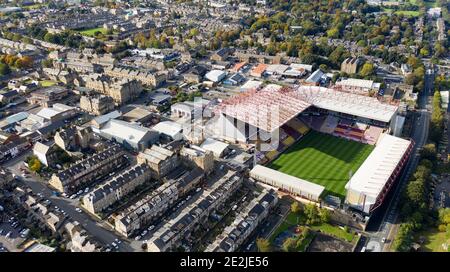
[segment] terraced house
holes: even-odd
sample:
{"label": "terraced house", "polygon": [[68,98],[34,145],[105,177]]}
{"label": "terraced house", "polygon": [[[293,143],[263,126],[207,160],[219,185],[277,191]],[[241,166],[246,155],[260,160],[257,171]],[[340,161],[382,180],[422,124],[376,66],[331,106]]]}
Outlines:
{"label": "terraced house", "polygon": [[138,187],[138,186],[151,179],[151,171],[147,164],[138,164],[127,169],[123,172],[111,178],[88,194],[83,197],[83,206],[90,212],[94,214],[102,211],[108,207],[119,201]]}
{"label": "terraced house", "polygon": [[82,185],[90,183],[94,181],[98,178],[116,170],[120,165],[124,164],[126,160],[123,155],[126,153],[122,150],[118,144],[114,144],[103,151],[72,165],[69,168],[52,175],[49,184],[59,191],[69,193],[73,192]]}
{"label": "terraced house", "polygon": [[131,80],[137,80],[141,82],[143,86],[153,87],[157,87],[161,85],[166,79],[166,75],[161,73],[153,73],[145,71],[131,69],[127,68],[117,67],[112,67],[105,70],[105,74],[112,77],[123,78]]}

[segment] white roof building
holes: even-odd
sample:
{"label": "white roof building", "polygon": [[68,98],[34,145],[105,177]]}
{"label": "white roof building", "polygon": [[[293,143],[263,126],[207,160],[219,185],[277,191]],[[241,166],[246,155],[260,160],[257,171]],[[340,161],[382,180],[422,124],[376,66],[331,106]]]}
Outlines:
{"label": "white roof building", "polygon": [[171,121],[162,121],[154,126],[152,129],[157,132],[161,134],[165,135],[173,139],[174,140],[181,140],[183,137],[183,128],[181,124]]}
{"label": "white roof building", "polygon": [[250,80],[248,81],[240,87],[241,90],[258,89],[259,89],[262,84],[262,83],[263,82],[254,80]]}
{"label": "white roof building", "polygon": [[250,176],[255,179],[259,181],[270,185],[288,192],[313,201],[318,201],[321,195],[325,189],[323,186],[285,174],[276,170],[266,167],[260,165],[256,165],[250,172]]}
{"label": "white roof building", "polygon": [[35,115],[37,115],[47,120],[52,120],[50,119],[61,112],[52,108],[43,108]]}
{"label": "white roof building", "polygon": [[205,77],[207,79],[214,82],[219,82],[223,80],[226,76],[226,72],[219,70],[212,70],[206,74]]}
{"label": "white roof building", "polygon": [[268,65],[268,67],[266,69],[266,73],[272,75],[270,74],[277,75],[282,75],[289,67],[288,65],[280,64],[271,64],[273,65]]}
{"label": "white roof building", "polygon": [[120,143],[126,147],[130,147],[137,150],[142,150],[146,148],[157,141],[159,137],[158,133],[154,131],[136,124],[131,123],[124,121],[114,119],[110,119],[99,131],[100,135],[108,139],[113,139]]}
{"label": "white roof building", "polygon": [[217,158],[219,158],[223,156],[226,152],[229,146],[229,144],[210,138],[207,138],[201,145],[200,147],[205,150],[213,152],[214,156]]}
{"label": "white roof building", "polygon": [[376,206],[377,200],[384,197],[382,193],[385,189],[389,189],[392,184],[395,180],[397,174],[396,171],[401,169],[403,165],[405,157],[412,145],[410,141],[383,133],[375,148],[345,186],[347,193],[346,202],[352,207],[366,213],[371,212]]}

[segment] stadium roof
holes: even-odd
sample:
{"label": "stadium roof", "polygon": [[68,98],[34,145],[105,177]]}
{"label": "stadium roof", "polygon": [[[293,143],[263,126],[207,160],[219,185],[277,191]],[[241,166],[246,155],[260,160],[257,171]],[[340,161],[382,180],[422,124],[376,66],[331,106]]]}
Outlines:
{"label": "stadium roof", "polygon": [[303,100],[319,108],[325,109],[333,111],[375,120],[385,122],[389,122],[396,113],[398,106],[396,106],[379,102],[376,98],[338,91],[333,89],[315,86],[302,86],[297,89]]}
{"label": "stadium roof", "polygon": [[[377,144],[375,148],[345,186],[346,189],[358,192],[363,195],[367,196],[366,201],[366,205],[374,204],[376,199],[381,192],[394,171],[408,149],[411,143],[410,141],[386,134],[384,134]],[[373,203],[367,203],[369,201],[373,201]]]}
{"label": "stadium roof", "polygon": [[231,98],[220,104],[216,109],[216,111],[244,122],[268,132],[272,132],[312,105],[320,108],[388,123],[396,113],[398,106],[382,103],[375,98],[340,91],[328,88],[313,86],[302,86],[297,89],[271,84],[259,91],[254,89],[246,91]]}
{"label": "stadium roof", "polygon": [[276,181],[277,184],[281,184],[285,186],[285,187],[298,188],[302,191],[315,196],[319,197],[322,193],[326,187],[301,179],[264,166],[256,165],[250,172],[251,176],[255,175],[267,179]]}
{"label": "stadium roof", "polygon": [[283,88],[279,85],[271,84],[259,91],[253,89],[242,93],[223,102],[216,110],[228,116],[232,117],[269,132],[273,131],[281,126],[311,105],[300,98],[300,93],[291,88]]}

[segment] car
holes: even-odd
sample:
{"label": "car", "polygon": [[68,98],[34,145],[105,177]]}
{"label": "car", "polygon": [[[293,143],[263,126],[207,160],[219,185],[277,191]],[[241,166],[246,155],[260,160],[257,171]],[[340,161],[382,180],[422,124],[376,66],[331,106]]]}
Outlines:
{"label": "car", "polygon": [[106,248],[105,251],[106,252],[111,252],[111,249],[110,248]]}
{"label": "car", "polygon": [[65,193],[60,194],[64,197],[67,197],[67,194]]}
{"label": "car", "polygon": [[386,241],[386,238],[384,236],[381,241],[383,243],[387,242]]}
{"label": "car", "polygon": [[77,195],[81,195],[83,192],[83,190],[79,190],[77,194]]}
{"label": "car", "polygon": [[135,237],[135,240],[138,241],[141,239],[141,236],[139,235]]}
{"label": "car", "polygon": [[115,248],[117,248],[119,246],[114,242],[113,241],[111,245]]}
{"label": "car", "polygon": [[4,231],[3,229],[0,229],[0,235],[2,235]]}
{"label": "car", "polygon": [[89,192],[89,187],[85,188],[84,192],[87,193]]}
{"label": "car", "polygon": [[78,196],[75,194],[74,194],[70,196],[70,199],[74,199]]}
{"label": "car", "polygon": [[152,225],[148,227],[148,231],[150,231],[154,229],[155,227],[156,226]]}
{"label": "car", "polygon": [[81,213],[83,211],[79,208],[74,209],[79,213]]}
{"label": "car", "polygon": [[186,199],[187,201],[191,199],[191,195],[190,195],[189,196],[188,195]]}
{"label": "car", "polygon": [[145,236],[146,235],[148,231],[146,230],[144,230],[141,234],[141,236]]}
{"label": "car", "polygon": [[247,252],[248,251],[252,248],[253,244],[253,242],[249,244],[246,248]]}

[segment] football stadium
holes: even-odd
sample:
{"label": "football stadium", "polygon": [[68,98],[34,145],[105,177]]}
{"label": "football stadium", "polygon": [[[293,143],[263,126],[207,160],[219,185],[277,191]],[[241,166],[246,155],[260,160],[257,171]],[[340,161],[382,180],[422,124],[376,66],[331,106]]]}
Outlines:
{"label": "football stadium", "polygon": [[[350,208],[365,214],[370,214],[381,205],[407,161],[413,145],[411,141],[390,135],[394,131],[398,131],[397,112],[399,106],[381,102],[377,98],[346,92],[336,89],[313,86],[283,87],[271,84],[260,90],[249,90],[222,102],[216,110],[221,137],[226,140],[248,144],[255,144],[255,166],[249,174],[252,178],[299,197],[318,202],[329,196],[339,197]],[[266,148],[257,148],[265,143]]]}

